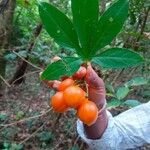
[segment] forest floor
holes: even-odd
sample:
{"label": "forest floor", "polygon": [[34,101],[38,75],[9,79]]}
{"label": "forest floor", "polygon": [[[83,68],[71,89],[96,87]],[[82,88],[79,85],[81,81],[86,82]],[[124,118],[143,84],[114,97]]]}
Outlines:
{"label": "forest floor", "polygon": [[[85,143],[82,142],[78,135],[76,131],[76,119],[75,115],[76,115],[75,111],[71,110],[68,112],[60,115],[53,112],[49,106],[50,96],[54,93],[50,89],[46,87],[40,82],[38,73],[34,73],[32,76],[29,72],[34,72],[29,69],[24,83],[20,85],[16,86],[12,86],[11,88],[6,88],[4,95],[0,99],[0,149],[11,150],[20,150],[18,149],[28,150],[84,150],[88,149]],[[143,89],[136,88],[129,98],[135,98],[139,99],[143,102],[147,101],[142,94]],[[120,76],[118,76],[117,82],[115,86],[119,85],[128,79],[126,77],[128,73],[126,71]],[[126,107],[119,107],[112,109],[113,114],[118,114],[126,109]],[[143,150],[150,150],[150,146],[148,145],[138,149]],[[112,79],[119,73],[115,72]],[[130,78],[130,76],[127,77]]]}

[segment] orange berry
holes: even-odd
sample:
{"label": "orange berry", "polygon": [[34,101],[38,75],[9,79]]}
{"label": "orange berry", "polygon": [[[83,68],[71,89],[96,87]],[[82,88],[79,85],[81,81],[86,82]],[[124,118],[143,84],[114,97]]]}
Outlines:
{"label": "orange berry", "polygon": [[81,66],[79,70],[73,75],[73,78],[78,79],[82,79],[86,76],[86,72],[87,72],[85,67]]}
{"label": "orange berry", "polygon": [[67,88],[64,92],[64,99],[66,103],[69,107],[76,108],[81,105],[81,102],[82,104],[84,97],[85,99],[86,94],[85,93],[80,87],[76,86],[71,86]]}
{"label": "orange berry", "polygon": [[63,93],[64,92],[57,92],[56,94],[52,96],[51,101],[51,105],[54,110],[55,111],[61,113],[66,111],[67,109],[68,111],[68,106],[66,104],[64,100]]}
{"label": "orange berry", "polygon": [[98,117],[98,109],[95,103],[91,101],[88,100],[86,101],[81,105],[77,111],[77,115],[80,120],[85,124],[90,126],[90,125],[94,124]]}
{"label": "orange berry", "polygon": [[74,84],[74,80],[70,78],[69,78],[67,79],[66,79],[59,84],[58,89],[59,91],[63,91],[70,86],[72,86]]}

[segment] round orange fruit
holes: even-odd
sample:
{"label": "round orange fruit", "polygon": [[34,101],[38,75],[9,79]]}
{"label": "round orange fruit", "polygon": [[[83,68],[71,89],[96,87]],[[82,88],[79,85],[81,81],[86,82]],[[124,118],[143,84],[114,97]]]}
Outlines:
{"label": "round orange fruit", "polygon": [[63,92],[57,92],[56,94],[52,96],[51,101],[51,105],[54,111],[57,112],[61,113],[67,111],[68,110],[68,106],[66,104],[64,100]]}
{"label": "round orange fruit", "polygon": [[70,78],[69,78],[67,79],[66,79],[59,84],[58,89],[59,91],[63,91],[70,86],[72,86],[74,84],[74,80]]}
{"label": "round orange fruit", "polygon": [[83,100],[84,99],[85,99],[86,94],[85,93],[80,87],[76,86],[71,86],[67,88],[64,92],[64,99],[66,103],[69,107],[76,108],[80,106],[82,104]]}
{"label": "round orange fruit", "polygon": [[87,100],[88,101],[84,101],[84,103],[78,108],[77,113],[78,118],[85,124],[89,126],[93,124],[94,124],[98,117],[98,109],[95,103],[91,101]]}

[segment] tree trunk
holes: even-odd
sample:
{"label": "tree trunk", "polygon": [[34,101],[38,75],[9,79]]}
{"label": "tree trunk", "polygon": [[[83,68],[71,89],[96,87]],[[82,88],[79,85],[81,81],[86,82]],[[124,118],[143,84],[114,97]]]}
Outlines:
{"label": "tree trunk", "polygon": [[[5,71],[6,63],[4,59],[5,48],[6,50],[9,46],[9,42],[11,37],[13,22],[13,18],[16,2],[16,0],[1,0],[0,3],[0,76],[5,77]],[[2,80],[0,77],[0,91],[2,94]]]}
{"label": "tree trunk", "polygon": [[[29,58],[28,56],[25,58],[23,58],[27,61],[22,60],[22,61],[17,68],[15,73],[13,77],[9,82],[9,84],[13,84],[17,85],[23,83],[21,82],[25,81],[24,75],[26,71],[28,64],[27,62]],[[36,40],[40,34],[42,30],[42,25],[41,23],[37,25],[35,29],[35,31],[33,31],[33,34],[30,42],[29,43],[29,47],[27,48],[27,52],[28,54],[33,50]]]}
{"label": "tree trunk", "polygon": [[[6,62],[5,59],[2,57],[0,57],[0,76],[2,77],[6,76],[5,75]],[[2,83],[2,79],[0,77],[0,98],[2,96],[3,90]]]}

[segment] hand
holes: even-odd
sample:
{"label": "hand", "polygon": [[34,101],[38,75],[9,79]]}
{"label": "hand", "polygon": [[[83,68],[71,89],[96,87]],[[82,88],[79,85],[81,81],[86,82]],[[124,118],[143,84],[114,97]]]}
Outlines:
{"label": "hand", "polygon": [[[99,109],[100,110],[106,102],[105,96],[106,98],[105,86],[103,81],[97,74],[93,69],[91,65],[88,65],[86,74],[85,79],[88,86],[88,97],[91,101],[95,102],[95,103]],[[106,128],[108,123],[108,119],[107,114],[105,109],[100,115],[97,120],[92,126],[88,126],[84,124],[85,133],[89,139],[97,139],[101,137],[104,132]],[[45,83],[49,85],[49,87],[57,89],[60,83],[60,81],[56,81],[56,80],[54,81],[44,81]],[[80,70],[82,72],[80,67],[79,71]]]}
{"label": "hand", "polygon": [[95,102],[95,103],[99,109],[102,108],[106,101],[106,97],[105,99],[106,95],[105,86],[103,81],[97,74],[94,70],[91,65],[88,65],[87,70],[86,78],[85,79],[88,85],[88,92],[89,100],[90,100],[94,102]]}
{"label": "hand", "polygon": [[56,80],[50,81],[44,80],[43,83],[45,83],[48,87],[53,89],[57,91],[58,88],[60,83],[62,83],[60,81]]}
{"label": "hand", "polygon": [[[105,86],[103,81],[97,74],[93,69],[91,65],[90,64],[87,68],[86,81],[88,85],[88,87],[89,99],[95,103],[99,109],[100,111],[102,107],[103,107],[106,102],[106,98],[105,100],[106,95]],[[88,126],[84,124],[84,128],[86,136],[90,139],[98,139],[102,136],[104,132],[107,127],[108,121],[107,113],[105,108],[99,115],[99,116],[96,122],[92,126]]]}
{"label": "hand", "polygon": [[[48,87],[53,89],[56,90],[57,90],[58,87],[61,82],[57,80],[50,81],[44,80],[43,79],[43,83],[47,85]],[[52,63],[57,61],[61,59],[60,57],[56,56],[54,57],[53,57],[51,61]],[[41,71],[40,76],[42,73]]]}

